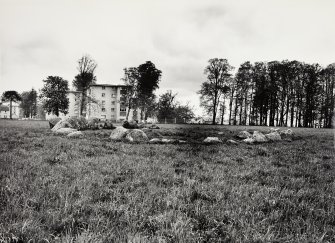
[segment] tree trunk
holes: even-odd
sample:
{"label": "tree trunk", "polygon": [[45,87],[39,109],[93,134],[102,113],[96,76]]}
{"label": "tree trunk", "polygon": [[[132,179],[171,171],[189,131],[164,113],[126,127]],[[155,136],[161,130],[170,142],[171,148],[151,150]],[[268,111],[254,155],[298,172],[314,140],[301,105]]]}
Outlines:
{"label": "tree trunk", "polygon": [[235,98],[235,102],[234,113],[234,118],[233,125],[236,125],[237,121],[236,120],[238,107],[237,104],[237,98]]}
{"label": "tree trunk", "polygon": [[131,107],[131,103],[129,102],[128,108],[126,116],[126,121],[128,121],[128,119]]}
{"label": "tree trunk", "polygon": [[10,119],[12,119],[12,99],[10,99]]}
{"label": "tree trunk", "polygon": [[213,117],[212,124],[215,125],[216,121],[216,114],[217,98],[218,94],[217,87],[215,87],[215,93],[213,107]]}
{"label": "tree trunk", "polygon": [[233,90],[230,98],[229,109],[229,125],[231,125],[232,110],[232,106],[234,94],[234,92]]}

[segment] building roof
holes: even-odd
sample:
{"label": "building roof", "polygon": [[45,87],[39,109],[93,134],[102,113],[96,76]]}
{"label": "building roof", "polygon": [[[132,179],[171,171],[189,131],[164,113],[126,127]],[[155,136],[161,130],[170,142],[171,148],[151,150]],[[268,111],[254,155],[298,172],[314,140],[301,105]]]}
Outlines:
{"label": "building roof", "polygon": [[104,84],[92,84],[89,86],[98,86],[113,87],[126,87],[129,85],[124,85],[120,84],[122,85],[118,85]]}

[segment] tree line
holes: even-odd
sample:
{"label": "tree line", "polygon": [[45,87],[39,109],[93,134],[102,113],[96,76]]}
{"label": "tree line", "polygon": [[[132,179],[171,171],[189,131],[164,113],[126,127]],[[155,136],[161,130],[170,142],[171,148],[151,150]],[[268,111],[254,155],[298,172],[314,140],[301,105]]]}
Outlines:
{"label": "tree line", "polygon": [[216,58],[210,59],[204,71],[208,80],[203,82],[199,91],[201,104],[208,114],[212,115],[212,124],[223,123],[227,111],[229,125],[250,125],[273,126],[310,127],[316,127],[316,126],[328,128],[332,127],[332,119],[334,115],[334,104],[335,64],[331,64],[326,67],[316,64],[310,64],[298,61],[291,61],[285,60],[281,61],[261,62],[252,63],[248,61],[241,64],[234,76],[232,73],[233,67],[228,63],[227,59],[221,59]]}
{"label": "tree line", "polygon": [[[288,60],[252,63],[248,61],[241,64],[233,76],[233,68],[226,59],[213,58],[209,60],[204,72],[206,78],[198,92],[200,96],[200,104],[208,115],[211,115],[212,124],[223,124],[227,116],[229,125],[257,125],[266,126],[319,127],[331,128],[334,114],[335,98],[335,64],[331,64],[326,67],[320,65]],[[121,79],[124,83],[120,104],[128,109],[125,119],[129,120],[129,110],[140,110],[141,120],[145,120],[149,117],[157,117],[159,121],[166,119],[177,119],[182,122],[187,122],[196,117],[190,104],[183,105],[175,99],[177,95],[170,90],[157,97],[155,92],[158,88],[162,73],[152,62],[148,61],[138,66],[124,68],[124,77]],[[68,81],[58,76],[48,76],[43,82],[43,88],[37,93],[35,89],[19,94],[15,91],[7,91],[3,93],[2,100],[12,101],[19,101],[25,117],[33,117],[44,111],[58,115],[62,113],[67,114],[69,102],[67,96],[69,89]],[[84,55],[78,61],[78,73],[72,82],[73,87],[82,93],[80,105],[80,115],[85,116],[87,103],[96,102],[87,92],[91,84],[96,82],[95,72],[97,64],[90,56]]]}

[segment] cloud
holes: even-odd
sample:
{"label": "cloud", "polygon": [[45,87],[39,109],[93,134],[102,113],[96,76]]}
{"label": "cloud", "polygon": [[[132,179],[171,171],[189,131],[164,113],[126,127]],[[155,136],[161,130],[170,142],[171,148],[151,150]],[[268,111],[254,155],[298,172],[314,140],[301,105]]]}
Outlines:
{"label": "cloud", "polygon": [[163,73],[160,92],[170,89],[177,93],[181,100],[191,100],[198,105],[198,97],[196,93],[205,77],[202,71],[211,57],[227,58],[230,64],[237,67],[245,61],[263,61],[289,59],[296,59],[308,62],[318,62],[323,65],[334,62],[333,49],[335,15],[333,13],[335,2],[331,0],[294,0],[274,0],[270,1],[260,0],[213,0],[203,1],[173,0],[169,1],[157,0],[148,0],[138,1],[132,0],[116,1],[98,0],[94,1],[84,0],[60,0],[56,1],[34,0],[0,0],[0,92],[11,88],[21,91],[42,87],[42,79],[49,75],[57,75],[71,81],[76,74],[77,60],[85,53],[90,54],[98,63],[97,74],[98,82],[120,84],[124,67],[137,66],[150,59]]}

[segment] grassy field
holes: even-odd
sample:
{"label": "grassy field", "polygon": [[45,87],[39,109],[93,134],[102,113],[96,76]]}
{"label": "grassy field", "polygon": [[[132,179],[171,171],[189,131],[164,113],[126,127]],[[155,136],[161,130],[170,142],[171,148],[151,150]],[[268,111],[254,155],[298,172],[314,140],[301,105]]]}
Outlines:
{"label": "grassy field", "polygon": [[[149,136],[154,137],[159,135],[184,139],[187,144],[134,144],[109,141],[110,130],[86,131],[84,138],[71,139],[51,133],[47,122],[0,120],[0,242],[335,242],[335,174],[334,135],[332,130],[318,129],[292,129],[295,135],[291,141],[251,145],[244,144],[230,145],[225,143],[243,129],[266,131],[266,127],[172,125],[161,125],[162,128]],[[219,136],[224,142],[218,145],[206,145],[199,142],[207,136]]]}

